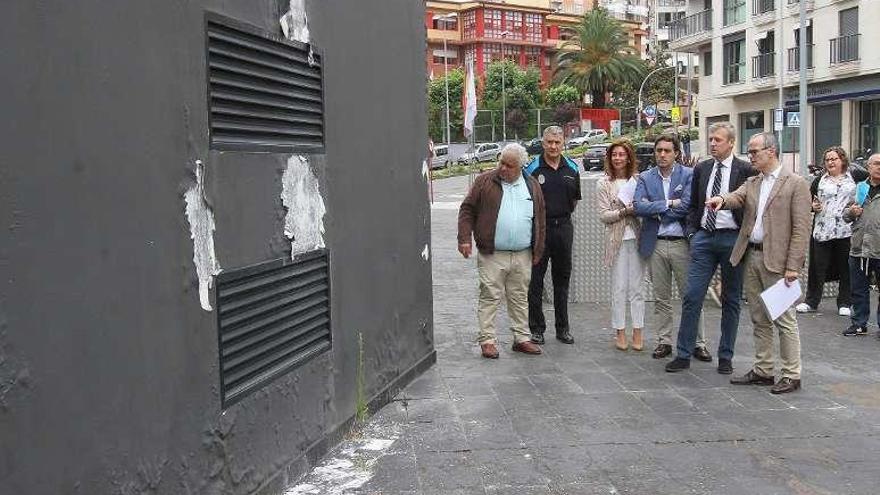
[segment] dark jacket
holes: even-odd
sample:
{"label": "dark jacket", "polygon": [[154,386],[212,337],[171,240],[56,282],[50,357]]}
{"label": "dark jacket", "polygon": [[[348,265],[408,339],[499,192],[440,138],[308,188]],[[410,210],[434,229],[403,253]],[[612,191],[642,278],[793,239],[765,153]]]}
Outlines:
{"label": "dark jacket", "polygon": [[[495,230],[503,194],[501,180],[498,169],[493,169],[478,176],[460,207],[458,221],[458,244],[470,244],[472,234],[480,253],[487,254],[493,254],[495,250]],[[545,242],[545,209],[543,196],[539,183],[532,177],[523,173],[533,204],[532,240],[531,244],[533,260],[540,260],[543,253]]]}
{"label": "dark jacket", "polygon": [[[688,234],[692,234],[701,229],[701,220],[705,208],[706,192],[715,161],[713,157],[698,164],[694,168],[692,183],[691,203],[688,215]],[[734,156],[732,162],[728,193],[737,190],[749,177],[757,175],[757,171],[747,162]],[[738,227],[742,227],[743,209],[731,211]]]}

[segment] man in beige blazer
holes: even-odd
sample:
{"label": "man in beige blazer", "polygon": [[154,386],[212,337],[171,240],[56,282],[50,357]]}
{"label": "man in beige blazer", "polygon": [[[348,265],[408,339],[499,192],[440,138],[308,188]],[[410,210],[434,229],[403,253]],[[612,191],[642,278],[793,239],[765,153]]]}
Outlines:
{"label": "man in beige blazer", "polygon": [[[730,258],[731,264],[745,263],[744,284],[754,329],[756,359],[752,370],[741,376],[731,379],[732,384],[773,385],[771,393],[778,394],[791,392],[800,389],[801,378],[800,339],[794,307],[790,308],[773,322],[769,318],[759,294],[783,278],[788,286],[795,281],[804,265],[810,237],[810,193],[807,181],[782,166],[778,157],[778,143],[773,133],[761,133],[753,136],[748,143],[748,152],[751,162],[761,174],[750,178],[740,187],[731,193],[709,199],[705,204],[716,209],[743,209],[743,223]],[[779,351],[782,367],[780,380],[774,384],[774,368],[775,360],[773,330],[774,324],[779,331]]]}

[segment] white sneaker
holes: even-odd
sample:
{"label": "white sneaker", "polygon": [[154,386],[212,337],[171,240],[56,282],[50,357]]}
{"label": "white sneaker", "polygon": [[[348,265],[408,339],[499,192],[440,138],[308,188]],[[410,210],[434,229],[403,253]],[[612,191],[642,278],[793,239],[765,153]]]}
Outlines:
{"label": "white sneaker", "polygon": [[815,309],[805,303],[801,303],[797,305],[795,309],[796,309],[797,313],[810,313],[815,311]]}
{"label": "white sneaker", "polygon": [[849,307],[840,307],[838,311],[838,315],[847,317],[851,316],[851,308]]}

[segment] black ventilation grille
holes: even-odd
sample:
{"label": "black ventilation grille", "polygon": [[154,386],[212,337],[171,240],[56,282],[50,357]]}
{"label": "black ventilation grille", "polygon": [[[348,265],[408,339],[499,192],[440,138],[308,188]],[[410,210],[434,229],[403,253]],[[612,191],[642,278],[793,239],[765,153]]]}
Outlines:
{"label": "black ventilation grille", "polygon": [[224,408],[331,348],[329,259],[326,249],[302,255],[295,261],[278,260],[219,274],[216,295],[219,337],[221,391]]}
{"label": "black ventilation grille", "polygon": [[323,88],[321,60],[319,53],[312,53],[313,63],[309,63],[310,45],[275,38],[254,28],[210,13],[206,18],[207,35],[210,130],[210,146],[215,149],[253,151],[290,151],[321,152],[324,148]]}

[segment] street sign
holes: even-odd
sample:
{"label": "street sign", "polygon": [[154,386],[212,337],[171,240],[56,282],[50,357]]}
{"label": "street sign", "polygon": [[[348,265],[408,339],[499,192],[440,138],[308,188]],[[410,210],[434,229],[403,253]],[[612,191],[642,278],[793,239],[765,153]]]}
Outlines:
{"label": "street sign", "polygon": [[611,133],[611,137],[616,137],[621,135],[621,121],[619,120],[612,120],[610,121]]}
{"label": "street sign", "polygon": [[774,131],[779,131],[783,130],[783,121],[784,113],[783,109],[778,109],[774,109]]}
{"label": "street sign", "polygon": [[681,121],[681,108],[677,106],[675,106],[671,108],[671,120],[676,123],[680,123]]}
{"label": "street sign", "polygon": [[644,116],[646,121],[649,126],[652,124],[656,117],[656,107],[652,105],[647,107],[643,111]]}
{"label": "street sign", "polygon": [[789,112],[788,115],[788,124],[787,122],[788,127],[800,127],[800,123],[799,112]]}

